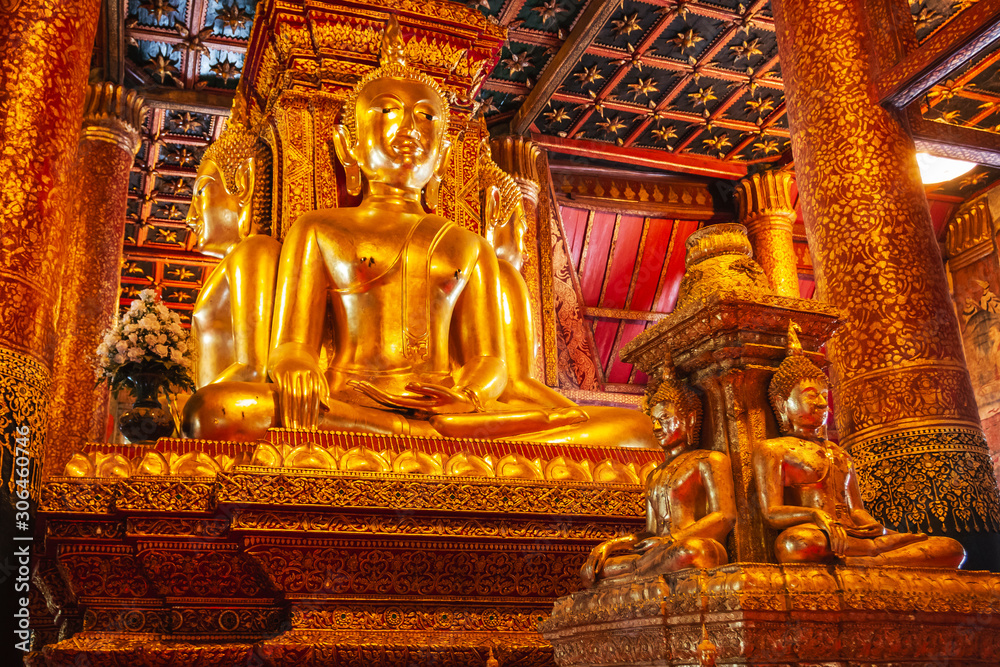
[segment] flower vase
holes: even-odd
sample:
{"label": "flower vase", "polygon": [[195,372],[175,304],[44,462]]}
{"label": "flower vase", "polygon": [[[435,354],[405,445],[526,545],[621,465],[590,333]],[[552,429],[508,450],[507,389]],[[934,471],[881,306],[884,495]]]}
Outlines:
{"label": "flower vase", "polygon": [[162,408],[158,398],[160,389],[166,382],[162,374],[148,371],[136,371],[129,374],[126,381],[134,398],[133,406],[119,417],[119,430],[131,444],[154,444],[159,438],[171,436],[175,427],[171,414]]}

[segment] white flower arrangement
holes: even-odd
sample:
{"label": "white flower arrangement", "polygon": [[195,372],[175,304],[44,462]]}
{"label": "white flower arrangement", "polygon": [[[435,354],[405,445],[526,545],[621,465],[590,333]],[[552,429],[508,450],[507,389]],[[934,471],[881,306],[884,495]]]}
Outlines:
{"label": "white flower arrangement", "polygon": [[114,391],[118,391],[127,383],[130,375],[137,372],[151,372],[161,374],[166,382],[183,389],[194,390],[191,372],[191,362],[188,356],[188,333],[181,327],[179,315],[166,307],[153,289],[147,289],[140,292],[138,299],[133,300],[128,311],[121,315],[105,334],[103,340],[96,350],[96,372],[98,384],[106,381]]}

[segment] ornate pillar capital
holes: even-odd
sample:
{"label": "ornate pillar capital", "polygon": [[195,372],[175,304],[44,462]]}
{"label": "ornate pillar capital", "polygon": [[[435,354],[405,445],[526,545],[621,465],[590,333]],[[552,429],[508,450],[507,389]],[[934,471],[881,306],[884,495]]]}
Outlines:
{"label": "ornate pillar capital", "polygon": [[141,138],[140,131],[146,111],[143,98],[134,91],[130,91],[110,82],[99,84],[92,84],[87,87],[84,109],[81,141],[88,139],[116,144],[133,157],[139,149]]}
{"label": "ornate pillar capital", "polygon": [[749,175],[738,183],[736,190],[738,221],[746,227],[757,258],[768,276],[775,292],[780,295],[797,298],[799,294],[796,256],[794,252],[792,232],[796,215],[791,194],[793,178],[789,172],[776,170],[759,172]]}

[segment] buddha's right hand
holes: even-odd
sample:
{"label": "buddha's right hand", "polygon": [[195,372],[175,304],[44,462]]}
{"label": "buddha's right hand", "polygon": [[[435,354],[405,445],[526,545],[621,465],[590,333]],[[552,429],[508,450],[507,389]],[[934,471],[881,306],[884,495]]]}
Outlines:
{"label": "buddha's right hand", "polygon": [[281,423],[285,428],[306,429],[315,429],[318,423],[319,404],[327,400],[328,386],[326,379],[318,369],[306,361],[295,359],[286,359],[275,365],[271,372],[271,378],[278,388],[280,419]]}
{"label": "buddha's right hand", "polygon": [[843,525],[836,521],[827,513],[821,510],[814,511],[814,521],[821,531],[825,533],[829,541],[831,551],[837,556],[842,557],[846,554],[848,547],[848,535]]}

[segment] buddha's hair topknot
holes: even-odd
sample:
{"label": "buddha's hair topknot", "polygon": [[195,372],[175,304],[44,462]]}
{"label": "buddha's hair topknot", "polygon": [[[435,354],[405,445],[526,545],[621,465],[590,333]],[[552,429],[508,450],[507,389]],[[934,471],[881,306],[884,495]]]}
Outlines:
{"label": "buddha's hair topknot", "polygon": [[203,154],[200,166],[211,160],[217,165],[225,180],[225,188],[231,193],[236,193],[236,176],[238,168],[257,153],[257,135],[239,120],[229,118],[219,138],[209,145]]}
{"label": "buddha's hair topknot", "polygon": [[434,78],[412,67],[407,63],[405,55],[405,45],[400,27],[394,15],[390,14],[382,42],[379,67],[369,72],[360,79],[345,99],[343,109],[343,124],[347,131],[352,145],[357,142],[357,124],[356,111],[357,101],[363,89],[374,80],[382,78],[395,78],[412,80],[429,86],[438,96],[442,105],[442,137],[447,135],[450,110],[446,94]]}
{"label": "buddha's hair topknot", "polygon": [[661,379],[655,391],[644,406],[644,412],[651,416],[652,409],[656,404],[671,403],[677,406],[677,410],[686,415],[694,413],[695,417],[693,431],[694,440],[697,441],[701,426],[703,414],[702,402],[697,393],[685,382],[676,376],[676,371],[669,353],[663,367]]}
{"label": "buddha's hair topknot", "polygon": [[799,340],[797,334],[800,329],[796,323],[790,321],[788,333],[787,355],[774,374],[769,385],[768,394],[771,405],[783,433],[788,432],[791,427],[785,416],[785,405],[795,385],[803,380],[814,380],[827,385],[828,381],[826,376],[820,368],[805,356]]}

